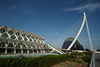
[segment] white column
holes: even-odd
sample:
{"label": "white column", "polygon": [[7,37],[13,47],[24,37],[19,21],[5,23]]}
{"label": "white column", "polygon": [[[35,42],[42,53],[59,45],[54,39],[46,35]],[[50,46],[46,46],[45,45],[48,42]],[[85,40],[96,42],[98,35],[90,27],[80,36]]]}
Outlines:
{"label": "white column", "polygon": [[[32,51],[33,49],[33,47],[31,46]],[[34,53],[34,52],[35,51],[31,52]]]}
{"label": "white column", "polygon": [[27,48],[27,53],[29,53],[28,46],[26,46]]}
{"label": "white column", "polygon": [[14,53],[16,53],[16,45],[14,45]]}
{"label": "white column", "polygon": [[14,53],[16,53],[16,47],[14,47]]}
{"label": "white column", "polygon": [[42,50],[40,46],[39,48],[42,54]]}
{"label": "white column", "polygon": [[45,52],[44,48],[45,47],[41,46],[43,50],[44,54]]}
{"label": "white column", "polygon": [[37,53],[40,53],[38,51],[37,49]]}
{"label": "white column", "polygon": [[6,46],[5,50],[5,54],[7,54],[7,44],[5,44],[5,48]]}
{"label": "white column", "polygon": [[21,53],[23,53],[23,49],[21,45]]}
{"label": "white column", "polygon": [[0,32],[0,38],[2,34]]}

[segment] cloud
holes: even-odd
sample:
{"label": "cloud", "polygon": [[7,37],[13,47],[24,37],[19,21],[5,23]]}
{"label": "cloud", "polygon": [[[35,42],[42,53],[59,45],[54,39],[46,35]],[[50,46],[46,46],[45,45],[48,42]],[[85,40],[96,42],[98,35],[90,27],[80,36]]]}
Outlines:
{"label": "cloud", "polygon": [[95,10],[100,9],[100,3],[91,3],[87,4],[83,6],[75,7],[75,8],[63,9],[63,11],[77,11],[81,12],[86,11],[97,11]]}

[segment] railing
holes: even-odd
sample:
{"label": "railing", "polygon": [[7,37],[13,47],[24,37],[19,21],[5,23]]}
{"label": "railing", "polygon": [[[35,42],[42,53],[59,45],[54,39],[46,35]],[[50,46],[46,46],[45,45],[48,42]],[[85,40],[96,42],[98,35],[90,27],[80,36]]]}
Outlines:
{"label": "railing", "polygon": [[95,67],[95,51],[93,49],[92,59],[91,57],[90,67]]}

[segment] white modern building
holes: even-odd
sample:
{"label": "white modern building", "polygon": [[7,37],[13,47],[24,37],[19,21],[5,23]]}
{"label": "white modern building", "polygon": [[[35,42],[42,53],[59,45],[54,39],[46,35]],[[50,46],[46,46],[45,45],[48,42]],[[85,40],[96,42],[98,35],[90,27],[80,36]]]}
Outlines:
{"label": "white modern building", "polygon": [[5,25],[0,25],[0,53],[2,54],[17,53],[44,53],[47,51],[45,50],[49,48],[48,47],[46,43],[45,45],[44,39],[45,38],[43,38],[38,35],[27,32],[13,28],[4,26]]}

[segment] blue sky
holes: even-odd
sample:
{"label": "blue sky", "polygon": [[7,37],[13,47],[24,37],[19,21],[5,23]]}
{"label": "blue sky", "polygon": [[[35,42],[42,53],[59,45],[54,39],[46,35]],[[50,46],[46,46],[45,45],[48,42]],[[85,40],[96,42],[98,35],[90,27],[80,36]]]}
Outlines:
{"label": "blue sky", "polygon": [[[62,45],[65,39],[69,37],[75,37],[81,25],[83,18],[83,12],[85,11],[86,13],[89,26],[91,35],[91,40],[92,38],[93,45],[95,49],[99,49],[100,47],[100,30],[99,32],[100,26],[100,0],[0,0],[0,25],[6,25],[6,26],[18,29],[32,33],[39,35],[45,38],[45,43],[47,43],[51,44],[56,47],[61,48]],[[90,48],[87,33],[85,25],[84,28],[81,34],[78,39],[84,47],[85,48]]]}

